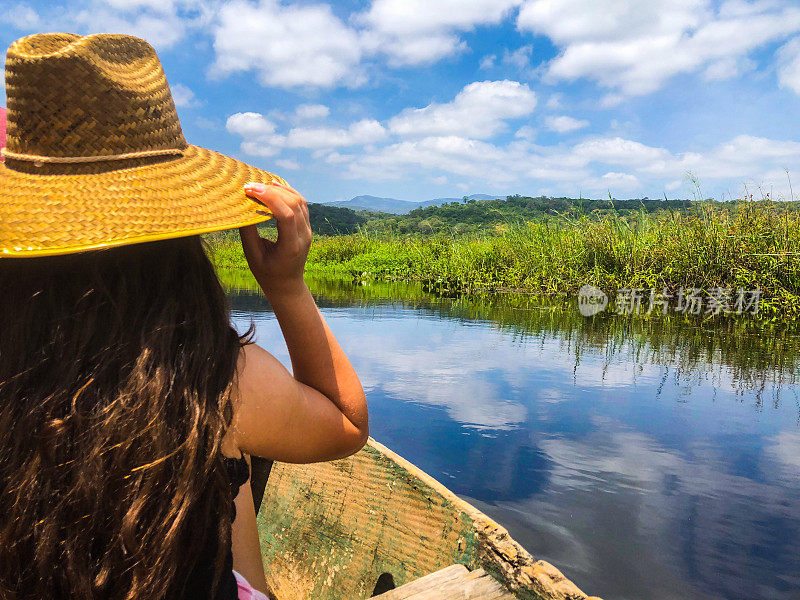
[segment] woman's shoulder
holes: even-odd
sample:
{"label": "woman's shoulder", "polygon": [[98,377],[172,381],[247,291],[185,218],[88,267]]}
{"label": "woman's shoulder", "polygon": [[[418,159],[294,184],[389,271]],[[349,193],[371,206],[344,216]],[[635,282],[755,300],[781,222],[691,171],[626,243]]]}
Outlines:
{"label": "woman's shoulder", "polygon": [[265,369],[274,368],[281,365],[274,356],[262,347],[252,341],[243,345],[240,349],[237,362],[237,382],[244,378],[252,378],[256,372]]}
{"label": "woman's shoulder", "polygon": [[362,431],[352,424],[337,405],[318,390],[297,380],[272,354],[255,344],[245,345],[240,353],[234,401],[234,416],[230,431],[236,448],[247,454],[284,462],[297,463],[318,462],[348,456],[363,446],[366,439]]}
{"label": "woman's shoulder", "polygon": [[237,371],[231,391],[234,413],[231,426],[223,439],[222,448],[226,457],[238,457],[241,451],[260,456],[253,447],[254,434],[269,428],[268,424],[281,418],[281,406],[285,397],[294,397],[297,392],[297,383],[283,365],[270,353],[255,343],[249,343],[241,347],[237,361]]}
{"label": "woman's shoulder", "polygon": [[285,374],[286,370],[280,362],[271,354],[256,343],[248,343],[241,347],[237,361],[237,372],[233,384],[233,396],[235,405],[250,401],[255,397],[260,401],[264,401],[265,384],[270,381]]}

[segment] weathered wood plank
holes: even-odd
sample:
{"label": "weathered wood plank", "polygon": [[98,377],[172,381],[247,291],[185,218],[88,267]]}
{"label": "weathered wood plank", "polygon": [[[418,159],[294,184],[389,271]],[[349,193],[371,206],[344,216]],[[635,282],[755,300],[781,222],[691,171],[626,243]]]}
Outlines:
{"label": "weathered wood plank", "polygon": [[443,588],[453,581],[461,582],[469,572],[465,565],[455,564],[417,579],[399,587],[374,597],[381,600],[406,600],[418,593],[423,592],[432,588]]}
{"label": "weathered wood plank", "polygon": [[493,578],[489,574],[484,574],[483,576],[474,580],[474,583],[470,582],[465,586],[464,595],[464,600],[513,600],[515,596],[506,590]]}
{"label": "weathered wood plank", "polygon": [[465,577],[466,580],[476,579],[484,576],[488,573],[482,568],[478,568],[471,571],[469,571]]}
{"label": "weathered wood plank", "polygon": [[375,600],[514,600],[514,595],[504,589],[501,585],[482,569],[477,569],[471,572],[461,565],[453,565],[375,597]]}

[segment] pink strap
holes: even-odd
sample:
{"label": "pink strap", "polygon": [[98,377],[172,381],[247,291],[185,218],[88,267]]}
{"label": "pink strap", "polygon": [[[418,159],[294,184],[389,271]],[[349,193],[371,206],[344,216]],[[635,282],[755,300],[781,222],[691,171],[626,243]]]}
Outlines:
{"label": "pink strap", "polygon": [[234,570],[233,572],[237,582],[238,588],[238,600],[271,600],[267,595],[253,588],[250,584],[241,574]]}
{"label": "pink strap", "polygon": [[[6,144],[6,109],[0,106],[0,149],[4,148]],[[3,157],[0,155],[0,162],[3,162]]]}

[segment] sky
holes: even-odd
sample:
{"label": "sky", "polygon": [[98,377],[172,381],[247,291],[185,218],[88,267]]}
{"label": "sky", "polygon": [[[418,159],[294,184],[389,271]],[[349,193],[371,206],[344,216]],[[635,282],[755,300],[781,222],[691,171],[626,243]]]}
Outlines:
{"label": "sky", "polygon": [[165,68],[187,140],[282,175],[311,202],[342,200],[363,194],[415,200],[483,193],[608,198],[739,198],[745,196],[800,199],[800,0],[635,0],[374,0],[370,1],[192,0],[43,0],[23,2],[0,0],[0,41],[6,47],[18,37],[44,31],[129,33],[153,43]]}

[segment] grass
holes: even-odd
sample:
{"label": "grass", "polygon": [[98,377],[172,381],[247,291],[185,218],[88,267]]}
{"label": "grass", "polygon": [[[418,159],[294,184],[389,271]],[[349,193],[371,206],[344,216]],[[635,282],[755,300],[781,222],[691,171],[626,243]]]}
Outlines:
{"label": "grass", "polygon": [[[708,290],[717,287],[734,289],[761,290],[760,321],[800,322],[800,213],[785,211],[774,202],[744,202],[725,210],[702,204],[689,212],[632,213],[623,217],[613,212],[574,219],[561,218],[498,226],[481,234],[417,236],[363,232],[346,236],[315,238],[309,257],[308,270],[360,279],[417,280],[429,291],[450,296],[479,292],[513,290],[544,296],[561,295],[574,296],[583,284],[593,284],[614,298],[620,288],[668,289],[672,293],[681,287]],[[236,237],[228,233],[210,236],[212,259],[219,268],[247,268]]]}

